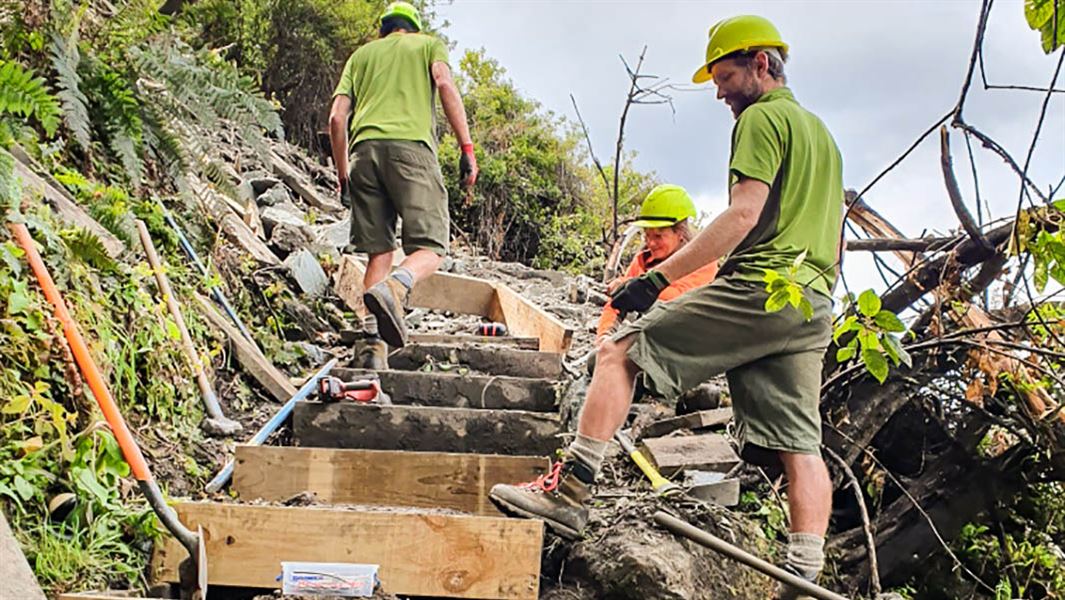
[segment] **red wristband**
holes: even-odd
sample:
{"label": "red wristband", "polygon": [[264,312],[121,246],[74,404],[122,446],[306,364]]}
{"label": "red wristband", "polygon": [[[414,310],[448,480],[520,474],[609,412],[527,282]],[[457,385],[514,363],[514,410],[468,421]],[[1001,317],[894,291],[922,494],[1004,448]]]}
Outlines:
{"label": "red wristband", "polygon": [[474,147],[473,143],[465,143],[460,145],[460,149],[462,153],[467,154],[474,154]]}

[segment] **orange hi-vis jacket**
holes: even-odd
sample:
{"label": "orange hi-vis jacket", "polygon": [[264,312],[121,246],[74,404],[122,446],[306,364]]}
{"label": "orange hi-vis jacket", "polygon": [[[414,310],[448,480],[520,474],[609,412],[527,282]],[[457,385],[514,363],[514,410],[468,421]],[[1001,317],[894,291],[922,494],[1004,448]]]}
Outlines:
{"label": "orange hi-vis jacket", "polygon": [[[658,301],[668,302],[680,296],[690,290],[706,285],[713,281],[717,273],[718,263],[714,261],[673,282],[659,292]],[[650,253],[645,250],[635,256],[622,279],[622,281],[637,277],[647,272],[654,265],[649,265]],[[610,332],[616,323],[619,312],[608,303],[604,308],[597,327],[597,340]]]}

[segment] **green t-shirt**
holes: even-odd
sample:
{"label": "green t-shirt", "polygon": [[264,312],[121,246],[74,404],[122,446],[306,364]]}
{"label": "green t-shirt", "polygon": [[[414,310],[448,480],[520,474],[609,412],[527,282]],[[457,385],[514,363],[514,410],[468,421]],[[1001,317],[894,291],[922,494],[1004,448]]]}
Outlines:
{"label": "green t-shirt", "polygon": [[721,269],[721,275],[734,273],[743,279],[762,281],[763,269],[773,269],[783,273],[804,250],[808,252],[798,272],[797,281],[829,296],[834,284],[844,196],[842,180],[842,160],[838,147],[822,121],[799,105],[788,88],[782,87],[767,92],[742,112],[734,127],[729,172],[730,188],[741,176],[765,182],[771,187],[765,206],[755,227],[729,256]]}
{"label": "green t-shirt", "polygon": [[433,36],[417,33],[395,33],[368,43],[355,50],[347,62],[333,96],[346,95],[354,101],[354,113],[351,123],[351,144],[370,139],[381,139],[422,141],[435,150],[433,127],[434,117],[434,89],[430,69],[434,62],[448,62],[447,50],[443,42]]}

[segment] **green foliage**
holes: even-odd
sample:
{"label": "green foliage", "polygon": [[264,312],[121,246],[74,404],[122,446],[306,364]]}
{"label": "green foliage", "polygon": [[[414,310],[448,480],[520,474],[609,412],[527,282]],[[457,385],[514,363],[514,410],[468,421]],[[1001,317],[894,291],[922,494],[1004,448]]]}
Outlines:
{"label": "green foliage", "polygon": [[1065,0],[1025,0],[1024,7],[1025,17],[1030,28],[1040,32],[1042,48],[1045,53],[1050,54],[1065,43]]}
{"label": "green foliage", "polygon": [[341,67],[355,48],[377,37],[377,19],[387,4],[386,0],[205,0],[188,6],[181,17],[182,23],[192,31],[202,46],[208,48],[224,48],[225,56],[235,62],[243,73],[257,79],[264,93],[280,102],[282,119],[291,141],[312,149],[318,148],[317,133],[325,119]]}
{"label": "green foliage", "polygon": [[[0,60],[0,124],[8,122],[8,115],[36,120],[49,136],[53,135],[58,125],[61,112],[58,101],[47,91],[44,80],[35,76],[32,70],[26,69],[11,60]],[[12,124],[7,124],[8,138],[12,137]]]}
{"label": "green foliage", "polygon": [[772,495],[760,495],[753,491],[746,491],[740,496],[739,509],[749,514],[762,522],[762,532],[769,540],[780,539],[786,539],[789,530],[787,520],[786,508]]}
{"label": "green foliage", "polygon": [[50,58],[57,77],[58,95],[63,107],[63,117],[76,142],[87,151],[91,145],[90,120],[88,110],[88,100],[81,89],[81,79],[77,71],[81,59],[78,47],[78,25],[76,19],[69,34],[64,34],[57,31],[52,33],[50,45]]}
{"label": "green foliage", "polygon": [[[866,290],[857,298],[856,305],[851,307],[855,314],[850,314],[834,331],[833,340],[837,345],[845,334],[851,334],[846,344],[837,350],[836,361],[842,363],[857,357],[866,368],[880,383],[884,383],[889,372],[889,360],[897,367],[901,364],[912,367],[912,359],[901,343],[901,336],[895,335],[906,333],[906,327],[895,314],[882,308],[880,299],[873,290]],[[848,298],[848,304],[855,304],[852,298]]]}
{"label": "green foliage", "polygon": [[764,306],[766,312],[777,312],[789,304],[800,311],[808,322],[813,316],[813,306],[805,296],[803,285],[797,282],[797,274],[808,252],[804,251],[795,258],[792,264],[783,275],[774,270],[764,269],[763,280],[766,284],[766,290],[769,295]]}

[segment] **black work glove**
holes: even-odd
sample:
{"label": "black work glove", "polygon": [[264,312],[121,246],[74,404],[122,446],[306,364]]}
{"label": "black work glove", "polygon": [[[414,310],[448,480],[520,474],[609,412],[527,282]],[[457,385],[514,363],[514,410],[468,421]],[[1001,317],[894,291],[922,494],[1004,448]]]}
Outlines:
{"label": "black work glove", "polygon": [[464,188],[468,188],[474,184],[476,180],[476,176],[479,170],[474,152],[474,147],[472,143],[469,144],[463,144],[460,149],[459,175],[460,181],[460,185]]}
{"label": "black work glove", "polygon": [[611,296],[611,306],[619,311],[644,313],[656,302],[660,292],[669,285],[668,279],[658,271],[652,270],[639,277],[628,280],[615,289]]}
{"label": "black work glove", "polygon": [[339,192],[341,204],[346,208],[351,208],[352,204],[350,193],[350,181],[347,179],[339,179]]}

